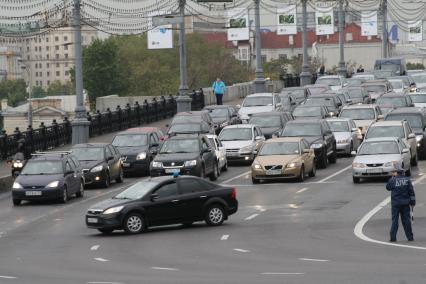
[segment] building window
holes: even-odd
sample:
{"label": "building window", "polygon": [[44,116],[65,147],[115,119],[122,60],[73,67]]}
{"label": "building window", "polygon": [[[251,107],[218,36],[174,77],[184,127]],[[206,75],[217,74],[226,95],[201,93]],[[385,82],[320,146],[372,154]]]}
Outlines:
{"label": "building window", "polygon": [[261,55],[261,63],[264,64],[267,62],[267,58],[266,55]]}
{"label": "building window", "polygon": [[31,51],[30,50],[30,47],[27,47],[27,52]]}
{"label": "building window", "polygon": [[56,51],[60,50],[59,49],[59,45],[56,45],[55,48]]}
{"label": "building window", "polygon": [[39,38],[39,43],[41,43],[41,38]]}
{"label": "building window", "polygon": [[68,37],[66,36],[64,36],[64,42],[68,41]]}
{"label": "building window", "polygon": [[64,45],[64,50],[68,50],[68,45]]}
{"label": "building window", "polygon": [[58,59],[59,59],[59,54],[55,54],[55,58]]}
{"label": "building window", "polygon": [[27,55],[27,60],[30,60],[30,55]]}
{"label": "building window", "polygon": [[38,72],[35,72],[35,77],[38,77]]}
{"label": "building window", "polygon": [[69,63],[67,62],[65,62],[64,66],[65,64],[65,67],[68,67]]}
{"label": "building window", "polygon": [[46,41],[47,42],[49,42],[49,38],[47,36]]}
{"label": "building window", "polygon": [[43,82],[41,80],[40,82],[40,87],[44,86],[43,85]]}
{"label": "building window", "polygon": [[65,76],[69,76],[69,71],[67,71],[69,70],[65,71]]}
{"label": "building window", "polygon": [[36,47],[35,45],[34,50],[37,51],[37,46]]}
{"label": "building window", "polygon": [[38,82],[39,81],[35,81],[37,87],[39,85]]}
{"label": "building window", "polygon": [[48,70],[47,72],[47,77],[51,76],[50,75],[50,72]]}
{"label": "building window", "polygon": [[50,86],[50,80],[47,80],[47,86]]}
{"label": "building window", "polygon": [[279,54],[279,60],[282,61],[287,60],[287,54]]}
{"label": "building window", "polygon": [[91,38],[92,42],[95,41],[95,36],[92,36]]}
{"label": "building window", "polygon": [[39,77],[42,77],[42,72],[39,72]]}
{"label": "building window", "polygon": [[66,52],[64,55],[67,60],[68,58],[68,54]]}
{"label": "building window", "polygon": [[49,51],[50,47],[48,46],[46,46],[46,51]]}
{"label": "building window", "polygon": [[56,71],[56,76],[59,77],[60,75],[60,71]]}
{"label": "building window", "polygon": [[59,68],[60,66],[60,64],[58,63],[56,63],[56,67]]}
{"label": "building window", "polygon": [[49,68],[50,68],[50,63],[46,63],[46,67]]}
{"label": "building window", "polygon": [[50,55],[48,53],[46,56],[47,59],[50,59]]}
{"label": "building window", "polygon": [[238,57],[239,55],[239,60],[242,61],[248,61],[249,59],[249,48],[245,47],[243,48],[239,48],[238,50],[239,52]]}
{"label": "building window", "polygon": [[59,37],[57,36],[55,36],[55,42],[58,42],[59,41]]}

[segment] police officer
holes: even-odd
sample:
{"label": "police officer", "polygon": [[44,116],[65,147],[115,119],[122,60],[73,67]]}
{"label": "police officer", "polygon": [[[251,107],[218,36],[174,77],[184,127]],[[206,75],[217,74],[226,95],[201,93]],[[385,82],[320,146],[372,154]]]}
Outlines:
{"label": "police officer", "polygon": [[386,190],[391,191],[391,200],[392,224],[390,232],[390,242],[396,242],[396,237],[398,229],[399,217],[400,216],[405,233],[408,241],[414,241],[411,221],[410,206],[415,206],[415,202],[416,202],[414,189],[411,181],[405,174],[403,167],[399,164],[397,164],[393,173],[386,186]]}

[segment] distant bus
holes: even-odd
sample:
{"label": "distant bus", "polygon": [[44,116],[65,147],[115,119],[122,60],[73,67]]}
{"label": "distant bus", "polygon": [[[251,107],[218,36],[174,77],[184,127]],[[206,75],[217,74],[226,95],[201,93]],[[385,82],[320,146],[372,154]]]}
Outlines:
{"label": "distant bus", "polygon": [[405,59],[401,58],[387,58],[383,59],[376,59],[374,69],[376,70],[387,71],[392,72],[394,76],[405,75],[406,73],[406,64]]}

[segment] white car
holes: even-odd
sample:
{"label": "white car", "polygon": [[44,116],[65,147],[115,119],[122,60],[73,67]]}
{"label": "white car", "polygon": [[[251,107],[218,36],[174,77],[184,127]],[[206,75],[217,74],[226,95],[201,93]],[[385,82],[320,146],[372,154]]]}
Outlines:
{"label": "white car", "polygon": [[411,93],[407,93],[407,94],[411,99],[415,107],[419,107],[426,108],[426,92],[415,92]]}
{"label": "white car", "polygon": [[322,76],[317,79],[315,83],[317,86],[317,84],[324,85],[328,85],[333,91],[337,91],[341,89],[345,86],[346,86],[345,80],[342,76],[336,75],[325,75],[327,76]]}
{"label": "white car", "polygon": [[410,76],[416,84],[416,87],[419,88],[425,88],[426,86],[426,72],[418,72],[420,73],[415,73],[410,75]]}
{"label": "white car", "polygon": [[357,128],[355,123],[352,119],[348,118],[328,118],[327,121],[334,136],[336,140],[336,147],[337,153],[340,153],[350,155],[354,150],[356,151],[361,143],[363,138],[362,139],[361,129]]}
{"label": "white car", "polygon": [[272,93],[256,93],[258,94],[253,94],[246,97],[243,102],[238,112],[239,117],[243,123],[247,123],[250,118],[252,114],[259,113],[269,112],[274,111],[282,111],[282,105],[281,100],[278,94]]}
{"label": "white car", "polygon": [[406,92],[407,90],[404,86],[404,81],[401,79],[388,79],[388,80],[391,84],[394,92],[398,94],[402,94]]}
{"label": "white car", "polygon": [[216,156],[218,165],[219,173],[219,175],[221,171],[227,171],[228,167],[228,163],[227,160],[225,147],[223,146],[221,142],[216,135],[208,134],[207,137],[210,141],[212,146],[215,151]]}
{"label": "white car", "polygon": [[339,118],[349,118],[353,120],[358,128],[359,128],[364,136],[369,127],[372,123],[383,119],[382,112],[378,106],[369,104],[370,105],[360,104],[355,105],[351,105],[343,107],[339,115]]}
{"label": "white car", "polygon": [[266,139],[263,135],[259,127],[251,124],[243,124],[239,125],[226,126],[219,134],[219,139],[223,146],[225,147],[227,160],[229,161],[241,161],[252,162],[256,155],[259,148]]}

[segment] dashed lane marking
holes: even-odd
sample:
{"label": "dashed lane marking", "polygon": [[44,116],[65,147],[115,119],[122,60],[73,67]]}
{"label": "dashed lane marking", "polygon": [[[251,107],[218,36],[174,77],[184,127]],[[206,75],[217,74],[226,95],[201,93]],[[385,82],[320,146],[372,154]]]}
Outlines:
{"label": "dashed lane marking", "polygon": [[222,182],[222,184],[226,184],[234,180],[247,175],[251,173],[251,171],[246,171],[248,172],[245,172],[241,174],[231,178]]}
{"label": "dashed lane marking", "polygon": [[108,259],[100,258],[94,258],[94,260],[101,262],[108,262],[109,260]]}
{"label": "dashed lane marking", "polygon": [[11,276],[0,275],[0,278],[5,279],[17,279],[17,277]]}
{"label": "dashed lane marking", "polygon": [[251,251],[243,249],[235,248],[233,250],[238,252],[247,253]]}
{"label": "dashed lane marking", "polygon": [[299,190],[295,193],[298,194],[302,193],[308,190],[308,188],[303,188]]}
{"label": "dashed lane marking", "polygon": [[322,179],[319,181],[317,182],[319,183],[323,183],[328,180],[334,177],[351,168],[353,166],[351,165],[350,165],[346,167],[337,172],[336,172],[333,174],[327,177]]}
{"label": "dashed lane marking", "polygon": [[154,270],[158,270],[173,271],[178,271],[180,270],[176,268],[162,267],[152,267],[150,268]]}
{"label": "dashed lane marking", "polygon": [[246,220],[251,220],[257,217],[258,216],[260,215],[256,213],[251,215],[248,217],[244,219]]}
{"label": "dashed lane marking", "polygon": [[264,275],[303,275],[306,273],[294,272],[264,272],[260,274]]}
{"label": "dashed lane marking", "polygon": [[299,260],[307,261],[318,262],[329,262],[329,260],[321,259],[304,258],[299,258]]}
{"label": "dashed lane marking", "polygon": [[85,282],[88,284],[124,284],[124,282],[115,282],[99,281],[92,281],[90,282]]}
{"label": "dashed lane marking", "polygon": [[95,251],[99,249],[100,246],[99,245],[95,245],[90,248],[91,251]]}
{"label": "dashed lane marking", "polygon": [[221,240],[228,240],[229,236],[230,235],[222,235]]}

